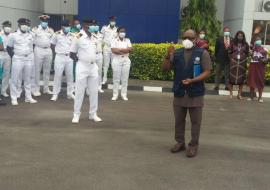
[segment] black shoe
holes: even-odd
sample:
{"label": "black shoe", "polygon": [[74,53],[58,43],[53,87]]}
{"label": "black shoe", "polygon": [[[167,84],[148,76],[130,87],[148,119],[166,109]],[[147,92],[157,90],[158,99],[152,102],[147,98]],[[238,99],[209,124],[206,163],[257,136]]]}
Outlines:
{"label": "black shoe", "polygon": [[229,88],[227,87],[224,88],[226,89],[224,90],[229,91]]}
{"label": "black shoe", "polygon": [[6,105],[6,101],[5,103],[1,98],[0,101],[0,106],[5,106]]}
{"label": "black shoe", "polygon": [[212,90],[219,91],[219,87],[216,87]]}

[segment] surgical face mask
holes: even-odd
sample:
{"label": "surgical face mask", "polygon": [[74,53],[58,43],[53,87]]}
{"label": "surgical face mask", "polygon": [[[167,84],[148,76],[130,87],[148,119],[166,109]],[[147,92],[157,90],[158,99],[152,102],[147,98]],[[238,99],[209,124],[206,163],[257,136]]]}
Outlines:
{"label": "surgical face mask", "polygon": [[93,26],[89,26],[88,31],[88,32],[93,33],[95,32],[95,26],[91,25]]}
{"label": "surgical face mask", "polygon": [[95,32],[99,32],[100,29],[99,26],[95,26]]}
{"label": "surgical face mask", "polygon": [[183,45],[185,49],[191,49],[194,45],[192,41],[188,39],[184,40],[183,39],[182,45]]}
{"label": "surgical face mask", "polygon": [[21,31],[25,33],[26,32],[27,32],[29,27],[26,25],[21,25],[20,28]]}
{"label": "surgical face mask", "polygon": [[201,34],[199,35],[200,39],[204,39],[206,35],[205,34]]}
{"label": "surgical face mask", "polygon": [[45,29],[48,27],[48,22],[41,22],[41,26],[44,30]]}
{"label": "surgical face mask", "polygon": [[126,37],[126,33],[124,32],[120,32],[119,35],[120,38],[125,38]]}
{"label": "surgical face mask", "polygon": [[81,29],[81,25],[79,24],[77,24],[76,27],[79,31]]}
{"label": "surgical face mask", "polygon": [[71,28],[69,27],[64,27],[63,30],[63,32],[67,34],[68,33],[69,33]]}
{"label": "surgical face mask", "polygon": [[231,36],[230,35],[230,32],[224,32],[224,36],[227,37]]}
{"label": "surgical face mask", "polygon": [[237,37],[237,40],[241,42],[242,42],[244,38],[242,37]]}
{"label": "surgical face mask", "polygon": [[110,24],[110,25],[114,27],[116,24],[116,22],[115,21],[111,21]]}
{"label": "surgical face mask", "polygon": [[4,27],[3,29],[5,33],[9,34],[12,30],[11,27]]}
{"label": "surgical face mask", "polygon": [[31,31],[31,27],[29,25],[28,28],[27,32],[30,32]]}
{"label": "surgical face mask", "polygon": [[261,46],[262,44],[262,40],[258,40],[256,41],[255,42],[256,47],[257,46]]}

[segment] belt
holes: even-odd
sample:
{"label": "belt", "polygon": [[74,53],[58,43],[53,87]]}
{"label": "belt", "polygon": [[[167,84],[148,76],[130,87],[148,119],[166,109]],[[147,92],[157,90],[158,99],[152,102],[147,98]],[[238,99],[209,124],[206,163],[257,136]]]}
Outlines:
{"label": "belt", "polygon": [[89,62],[78,60],[81,62],[85,64],[91,64],[91,65],[96,63],[94,62]]}
{"label": "belt", "polygon": [[35,46],[42,49],[47,49],[51,47],[45,47]]}
{"label": "belt", "polygon": [[30,54],[25,54],[21,55],[15,54],[15,56],[28,57],[29,55]]}
{"label": "belt", "polygon": [[65,54],[66,53],[56,53],[56,55],[58,55],[69,56],[69,53]]}

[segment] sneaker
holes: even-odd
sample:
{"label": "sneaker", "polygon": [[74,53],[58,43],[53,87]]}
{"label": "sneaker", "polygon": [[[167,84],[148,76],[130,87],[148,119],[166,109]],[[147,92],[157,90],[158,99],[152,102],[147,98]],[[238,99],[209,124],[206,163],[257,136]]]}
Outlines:
{"label": "sneaker", "polygon": [[78,124],[80,119],[80,115],[78,114],[74,114],[72,121],[73,124]]}
{"label": "sneaker", "polygon": [[264,103],[264,101],[261,97],[258,101],[260,102],[258,103]]}
{"label": "sneaker", "polygon": [[102,85],[104,85],[108,82],[106,81],[108,80],[104,79],[103,78]]}
{"label": "sneaker", "polygon": [[127,96],[123,96],[122,94],[121,98],[125,101],[129,101],[128,100]]}
{"label": "sneaker", "polygon": [[41,95],[40,91],[36,91],[31,94],[36,97],[42,96]]}
{"label": "sneaker", "polygon": [[25,99],[25,102],[27,103],[34,104],[38,102],[32,98],[29,98]]}
{"label": "sneaker", "polygon": [[95,115],[90,115],[89,118],[89,120],[93,120],[95,122],[102,122],[102,119],[97,116],[97,114],[93,114]]}
{"label": "sneaker", "polygon": [[53,101],[57,101],[58,97],[58,95],[53,95],[51,99],[49,100]]}
{"label": "sneaker", "polygon": [[71,95],[67,95],[67,99],[73,99],[74,100],[75,99],[75,95],[73,94],[69,94]]}
{"label": "sneaker", "polygon": [[118,96],[113,96],[111,100],[114,101],[118,100]]}
{"label": "sneaker", "polygon": [[247,101],[254,101],[254,98],[247,98]]}
{"label": "sneaker", "polygon": [[19,105],[17,99],[12,99],[11,102],[12,105],[15,106]]}
{"label": "sneaker", "polygon": [[42,92],[45,94],[53,95],[52,94],[54,93],[49,89],[47,89]]}
{"label": "sneaker", "polygon": [[4,93],[3,91],[2,96],[6,98],[10,96],[5,92]]}

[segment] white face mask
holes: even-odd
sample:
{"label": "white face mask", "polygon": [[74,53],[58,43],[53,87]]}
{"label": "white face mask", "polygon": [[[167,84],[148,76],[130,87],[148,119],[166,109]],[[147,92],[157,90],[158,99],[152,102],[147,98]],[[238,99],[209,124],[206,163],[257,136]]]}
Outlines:
{"label": "white face mask", "polygon": [[116,22],[115,21],[111,21],[110,24],[111,26],[115,26],[116,24]]}
{"label": "white face mask", "polygon": [[119,32],[119,37],[121,38],[125,38],[126,34],[125,32],[121,32],[120,34]]}
{"label": "white face mask", "polygon": [[199,35],[200,39],[204,39],[205,38],[205,34],[201,34]]}
{"label": "white face mask", "polygon": [[194,45],[192,41],[188,39],[184,40],[183,39],[182,45],[183,45],[185,49],[191,49]]}
{"label": "white face mask", "polygon": [[26,25],[21,25],[20,28],[22,32],[27,32],[29,27]]}
{"label": "white face mask", "polygon": [[4,27],[3,29],[5,33],[9,34],[9,32],[10,34],[12,30],[11,27]]}

